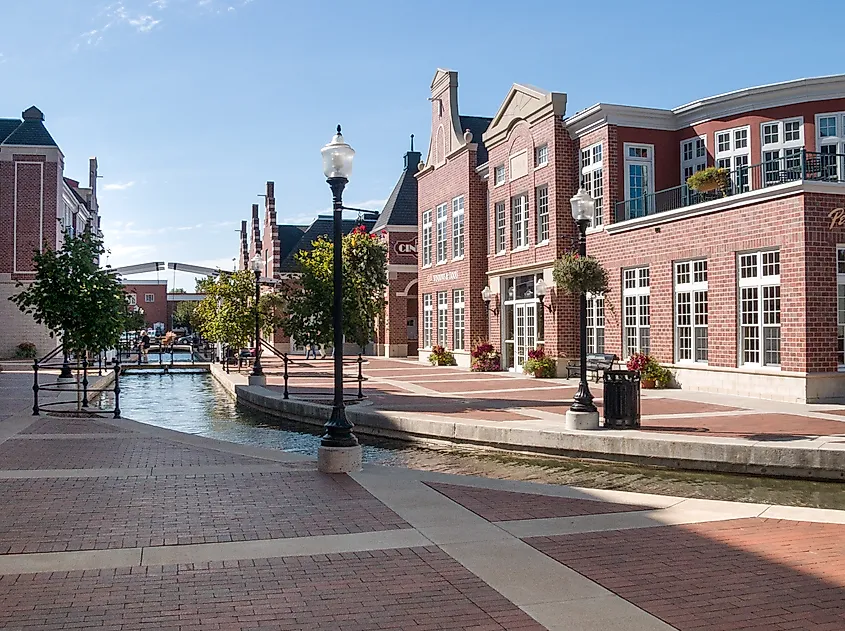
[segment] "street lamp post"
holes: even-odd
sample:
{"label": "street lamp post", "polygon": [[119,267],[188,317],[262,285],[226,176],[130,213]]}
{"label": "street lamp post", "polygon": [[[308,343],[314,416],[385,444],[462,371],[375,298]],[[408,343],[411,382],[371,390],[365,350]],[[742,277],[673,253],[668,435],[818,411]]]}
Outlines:
{"label": "street lamp post", "polygon": [[339,468],[354,470],[360,467],[360,447],[356,438],[352,432],[353,425],[346,417],[343,394],[343,329],[342,242],[343,235],[342,224],[342,194],[351,174],[355,151],[344,141],[339,124],[336,134],[329,143],[322,148],[323,171],[333,196],[333,299],[332,314],[334,361],[334,389],[333,404],[330,418],[324,426],[325,431],[321,443],[322,453],[317,456],[333,457],[341,452],[331,452],[332,449],[354,448],[358,454],[358,462],[340,463],[341,456],[331,463],[320,461],[319,466],[320,470],[330,472],[340,472]]}
{"label": "street lamp post", "polygon": [[[593,402],[593,396],[590,392],[587,379],[586,362],[587,351],[586,346],[586,335],[587,299],[585,294],[581,292],[580,297],[580,381],[578,390],[573,399],[573,403],[567,413],[567,426],[576,429],[593,429],[598,428],[598,412]],[[578,255],[586,257],[586,229],[590,225],[595,213],[595,201],[582,187],[570,201],[573,218],[578,228]]]}
{"label": "street lamp post", "polygon": [[255,276],[255,301],[254,305],[255,311],[255,355],[252,372],[249,378],[250,385],[262,385],[267,382],[260,361],[261,350],[260,335],[260,312],[259,308],[260,296],[260,280],[262,268],[262,259],[260,254],[256,253],[250,262],[252,270]]}

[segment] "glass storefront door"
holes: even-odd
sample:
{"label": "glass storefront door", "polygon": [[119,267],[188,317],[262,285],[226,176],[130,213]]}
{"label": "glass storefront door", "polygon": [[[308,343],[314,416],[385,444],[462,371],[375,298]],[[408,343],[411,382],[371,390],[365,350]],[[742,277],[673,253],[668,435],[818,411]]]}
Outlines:
{"label": "glass storefront door", "polygon": [[532,274],[504,280],[504,296],[502,318],[504,364],[510,371],[521,372],[529,351],[534,349],[544,340],[543,311],[534,293],[534,284],[541,274]]}

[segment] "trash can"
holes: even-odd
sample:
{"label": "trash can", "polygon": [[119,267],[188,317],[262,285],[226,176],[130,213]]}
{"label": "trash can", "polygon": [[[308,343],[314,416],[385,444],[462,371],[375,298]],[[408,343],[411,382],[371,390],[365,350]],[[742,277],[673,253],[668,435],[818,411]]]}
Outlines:
{"label": "trash can", "polygon": [[621,370],[606,370],[604,374],[604,388],[603,392],[604,414],[604,427],[608,429],[635,429],[640,427],[640,375],[639,371]]}

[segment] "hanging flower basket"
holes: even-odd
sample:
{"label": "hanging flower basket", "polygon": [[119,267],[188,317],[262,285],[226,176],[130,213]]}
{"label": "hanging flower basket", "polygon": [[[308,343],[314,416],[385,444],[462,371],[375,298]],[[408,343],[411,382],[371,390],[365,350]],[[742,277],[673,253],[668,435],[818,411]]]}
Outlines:
{"label": "hanging flower basket", "polygon": [[697,172],[688,178],[687,183],[688,187],[698,192],[709,192],[717,190],[726,190],[728,183],[728,171],[724,169],[715,167],[710,167]]}
{"label": "hanging flower basket", "polygon": [[605,293],[608,289],[608,278],[606,270],[594,257],[582,256],[576,253],[566,253],[554,263],[553,277],[557,286],[567,293],[578,295],[587,293],[600,294]]}

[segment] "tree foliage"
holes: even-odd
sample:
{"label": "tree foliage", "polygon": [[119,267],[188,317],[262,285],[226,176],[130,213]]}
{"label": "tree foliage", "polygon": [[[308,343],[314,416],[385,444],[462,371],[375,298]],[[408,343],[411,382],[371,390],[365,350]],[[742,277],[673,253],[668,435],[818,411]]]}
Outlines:
{"label": "tree foliage", "polygon": [[[345,338],[364,347],[374,336],[376,317],[383,313],[385,302],[384,295],[387,284],[387,246],[373,234],[368,234],[362,226],[342,238],[343,325]],[[333,302],[333,243],[323,236],[313,243],[312,251],[300,251],[296,257],[302,274],[297,282],[286,285],[282,292],[285,300],[282,324],[285,333],[301,344],[331,345],[333,341],[332,308]]]}
{"label": "tree foliage", "polygon": [[20,309],[48,328],[51,336],[61,335],[65,349],[72,352],[93,351],[114,347],[124,329],[128,311],[124,289],[116,274],[107,268],[101,269],[97,262],[105,252],[101,238],[87,230],[76,236],[66,235],[61,249],[57,251],[48,247],[33,255],[36,272],[34,281],[27,285],[19,282],[17,286],[26,288],[10,298]]}
{"label": "tree foliage", "polygon": [[185,327],[192,333],[197,327],[197,321],[196,310],[199,303],[195,301],[179,301],[176,305],[173,312],[173,327]]}
{"label": "tree foliage", "polygon": [[[247,270],[243,270],[236,272],[222,272],[215,278],[207,278],[198,283],[200,291],[205,294],[204,299],[196,304],[193,314],[194,324],[206,340],[225,343],[235,348],[249,347],[253,341],[255,329],[255,278],[253,273]],[[278,328],[280,321],[277,311],[279,300],[275,294],[263,294],[259,303],[259,319],[262,332],[266,335]]]}
{"label": "tree foliage", "polygon": [[147,328],[144,315],[140,310],[132,311],[127,311],[124,321],[124,331],[138,331]]}

